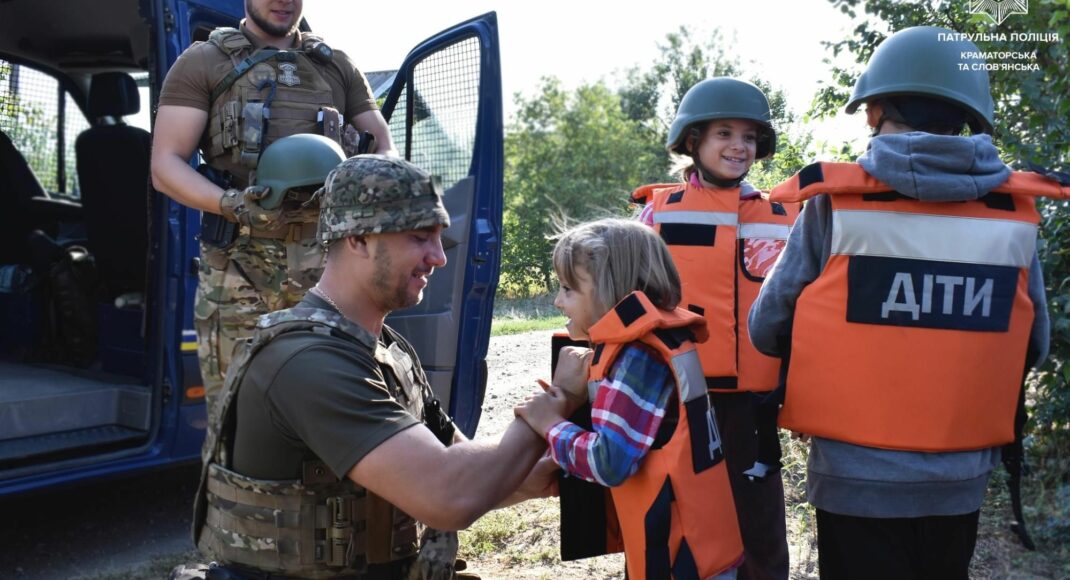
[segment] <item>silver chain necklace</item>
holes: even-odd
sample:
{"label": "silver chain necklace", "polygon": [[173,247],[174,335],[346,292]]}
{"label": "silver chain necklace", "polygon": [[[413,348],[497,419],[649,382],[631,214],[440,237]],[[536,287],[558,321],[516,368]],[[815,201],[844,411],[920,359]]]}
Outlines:
{"label": "silver chain necklace", "polygon": [[342,314],[342,312],[338,305],[334,301],[322,288],[318,282],[313,288],[313,290],[332,306],[335,310]]}

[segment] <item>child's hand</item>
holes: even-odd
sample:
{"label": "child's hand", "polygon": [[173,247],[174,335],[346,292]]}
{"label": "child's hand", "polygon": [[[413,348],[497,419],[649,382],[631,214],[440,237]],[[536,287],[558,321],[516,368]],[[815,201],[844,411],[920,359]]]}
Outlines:
{"label": "child's hand", "polygon": [[568,393],[570,397],[579,399],[580,401],[587,400],[587,382],[589,366],[593,351],[587,348],[568,346],[560,350],[557,366],[552,381],[554,386]]}
{"label": "child's hand", "polygon": [[570,406],[568,400],[562,391],[552,385],[547,391],[530,397],[523,403],[514,409],[515,415],[526,421],[538,434],[545,436],[552,426],[564,419],[565,413],[569,411]]}
{"label": "child's hand", "polygon": [[[587,402],[587,396],[585,391],[582,395],[573,394],[563,389],[558,389],[565,397],[568,403],[568,407],[563,415],[566,419],[570,417],[581,407]],[[548,391],[552,389],[556,388],[542,379],[536,379],[537,383],[544,391]]]}

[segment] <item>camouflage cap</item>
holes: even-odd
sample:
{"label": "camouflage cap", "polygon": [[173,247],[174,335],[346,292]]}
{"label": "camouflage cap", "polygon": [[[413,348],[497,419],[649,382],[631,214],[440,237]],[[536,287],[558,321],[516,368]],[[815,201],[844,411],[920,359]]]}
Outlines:
{"label": "camouflage cap", "polygon": [[321,243],[354,235],[409,231],[437,225],[449,226],[449,217],[443,205],[441,189],[438,180],[410,162],[398,158],[375,154],[353,156],[339,164],[327,177],[320,202],[320,214],[317,238]]}

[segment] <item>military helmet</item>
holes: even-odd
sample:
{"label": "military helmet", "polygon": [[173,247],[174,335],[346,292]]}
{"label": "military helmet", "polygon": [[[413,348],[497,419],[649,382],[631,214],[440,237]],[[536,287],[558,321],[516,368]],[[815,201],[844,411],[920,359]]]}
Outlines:
{"label": "military helmet", "polygon": [[756,158],[761,159],[771,156],[776,150],[776,135],[772,125],[770,108],[767,98],[759,88],[750,82],[728,77],[718,77],[701,81],[690,88],[681,100],[677,113],[670,127],[666,147],[670,152],[688,154],[685,148],[689,130],[694,124],[717,119],[744,119],[754,121],[760,125],[761,129],[757,144]]}
{"label": "military helmet", "polygon": [[970,127],[976,133],[991,133],[993,125],[993,102],[990,91],[988,74],[978,47],[955,32],[939,27],[911,27],[895,33],[878,46],[855,85],[845,112],[852,115],[862,103],[879,97],[902,96],[928,96],[950,102],[965,109],[968,113]]}
{"label": "military helmet", "polygon": [[317,238],[321,243],[350,236],[415,230],[438,225],[449,227],[449,217],[443,205],[440,181],[410,162],[399,158],[376,154],[365,154],[352,157],[342,162],[328,175],[320,202],[320,214]]}
{"label": "military helmet", "polygon": [[290,189],[298,187],[319,186],[325,182],[327,176],[346,156],[338,143],[322,135],[310,134],[295,134],[276,140],[263,151],[258,162],[256,177],[256,185],[269,187],[270,191],[259,203],[265,209],[275,209],[281,204],[284,196]]}

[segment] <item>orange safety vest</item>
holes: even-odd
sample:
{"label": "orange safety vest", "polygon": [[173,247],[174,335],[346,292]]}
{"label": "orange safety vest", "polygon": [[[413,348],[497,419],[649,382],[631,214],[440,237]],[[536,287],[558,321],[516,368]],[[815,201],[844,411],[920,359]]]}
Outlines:
{"label": "orange safety vest", "polygon": [[696,187],[689,184],[657,184],[640,187],[631,196],[636,203],[653,203],[654,226],[668,246],[681,278],[684,307],[705,317],[713,340],[697,346],[709,389],[720,392],[753,391],[771,391],[777,386],[780,360],[760,353],[751,344],[747,327],[748,313],[757,296],[765,276],[780,254],[791,227],[799,213],[799,203],[777,203],[760,196],[740,200],[740,188],[720,190]]}
{"label": "orange safety vest", "polygon": [[588,331],[596,351],[589,372],[589,392],[592,401],[599,385],[623,347],[632,342],[640,342],[656,350],[672,370],[677,388],[680,416],[667,443],[656,449],[652,448],[642,460],[638,471],[619,486],[610,489],[623,541],[629,578],[708,578],[731,568],[742,557],[742,545],[719,435],[693,340],[707,339],[706,324],[700,316],[680,308],[670,312],[657,309],[642,292],[636,292],[623,299]]}
{"label": "orange safety vest", "polygon": [[803,290],[796,304],[785,402],[779,416],[781,426],[795,431],[869,447],[930,452],[973,450],[1007,444],[1014,440],[1014,419],[1034,314],[1028,291],[1029,270],[1035,252],[1039,215],[1035,206],[1035,196],[1066,197],[1069,190],[1036,174],[1016,173],[1005,183],[978,201],[935,203],[905,198],[852,163],[819,163],[807,167],[771,192],[773,201],[798,202],[820,193],[831,194],[832,222],[831,254],[820,276]]}

